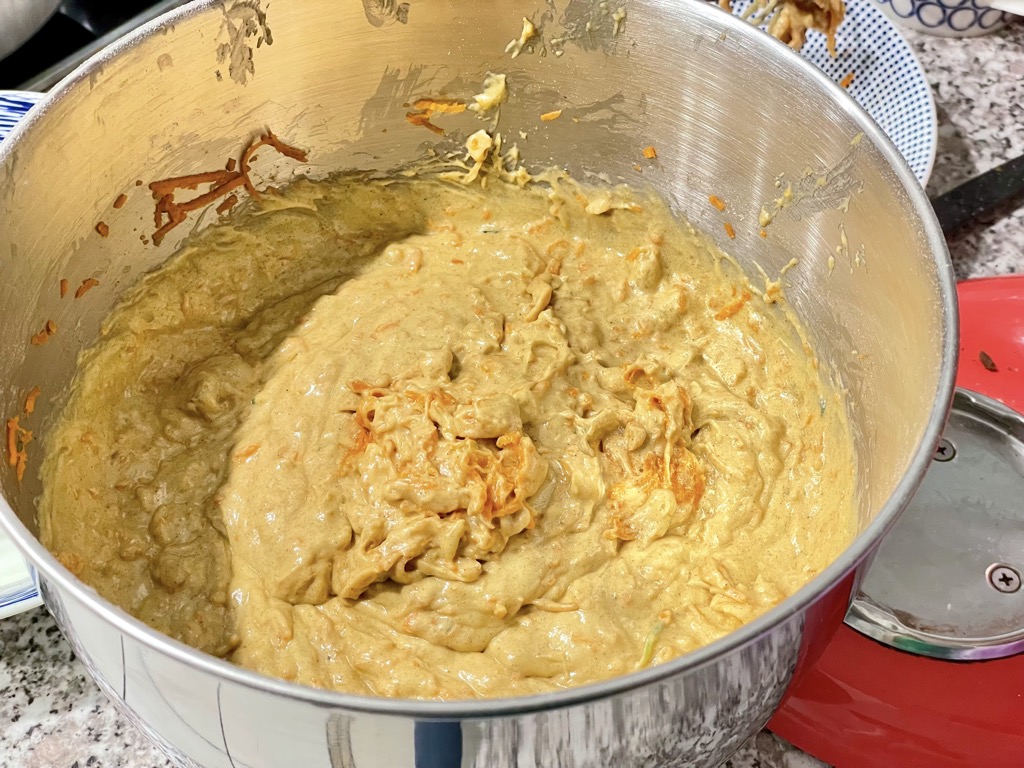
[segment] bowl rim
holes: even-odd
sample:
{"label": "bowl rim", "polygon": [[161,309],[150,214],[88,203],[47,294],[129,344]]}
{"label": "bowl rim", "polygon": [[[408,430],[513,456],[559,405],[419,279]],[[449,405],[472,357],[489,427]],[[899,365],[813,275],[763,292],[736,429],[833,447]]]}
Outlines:
{"label": "bowl rim", "polygon": [[[4,496],[0,495],[0,524],[43,578],[43,595],[53,585],[88,608],[103,621],[140,644],[171,659],[245,688],[324,708],[374,714],[409,717],[424,721],[474,719],[530,714],[577,705],[628,693],[695,670],[755,643],[798,616],[838,584],[868,556],[910,500],[926,472],[952,403],[958,346],[958,323],[955,277],[943,234],[924,189],[897,148],[867,113],[841,87],[792,49],[741,19],[703,0],[656,0],[683,16],[710,15],[728,36],[737,36],[751,46],[776,45],[781,59],[823,89],[882,154],[899,179],[919,219],[935,265],[942,319],[941,360],[932,409],[906,470],[876,516],[835,561],[795,593],[754,620],[711,643],[667,662],[606,680],[554,692],[493,699],[469,699],[443,702],[379,697],[324,690],[263,675],[202,652],[161,633],[112,604],[62,566],[17,517]],[[222,0],[198,0],[146,23],[86,61],[56,86],[16,127],[0,146],[0,167],[17,148],[20,138],[46,119],[49,109],[105,65],[146,40],[183,21],[220,10]]]}

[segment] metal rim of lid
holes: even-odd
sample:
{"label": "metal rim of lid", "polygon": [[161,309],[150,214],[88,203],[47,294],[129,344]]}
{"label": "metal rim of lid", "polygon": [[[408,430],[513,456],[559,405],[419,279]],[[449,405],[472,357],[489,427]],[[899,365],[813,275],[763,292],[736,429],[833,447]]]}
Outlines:
{"label": "metal rim of lid", "polygon": [[[1003,658],[1024,652],[1024,623],[1009,632],[967,638],[936,630],[925,631],[909,625],[901,616],[905,612],[880,605],[862,591],[875,559],[861,574],[844,623],[866,636],[898,650],[936,659],[966,661]],[[962,414],[971,417],[989,428],[1024,444],[1024,416],[993,399],[970,390],[958,388],[955,395],[951,415]],[[998,592],[1024,599],[1019,570],[998,561],[988,566],[979,576]],[[937,448],[936,461],[944,463],[954,458],[947,453],[950,443],[944,438]],[[1009,576],[1009,584],[1000,589],[996,578],[1005,573]],[[893,530],[900,527],[901,516]],[[926,474],[922,487],[929,482]],[[884,541],[879,553],[884,553]]]}

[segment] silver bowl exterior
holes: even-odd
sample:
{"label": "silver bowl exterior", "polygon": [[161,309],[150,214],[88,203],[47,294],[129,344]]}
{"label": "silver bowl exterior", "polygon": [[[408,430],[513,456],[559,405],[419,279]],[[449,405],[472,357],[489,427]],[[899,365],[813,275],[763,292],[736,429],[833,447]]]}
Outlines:
{"label": "silver bowl exterior", "polygon": [[[280,181],[298,172],[316,177],[341,169],[394,170],[431,151],[454,151],[480,123],[470,114],[451,117],[443,138],[406,122],[407,105],[422,96],[469,99],[489,72],[506,72],[512,97],[501,109],[499,130],[519,143],[530,168],[560,165],[582,178],[653,187],[754,275],[757,264],[772,276],[797,258],[785,277],[785,296],[806,325],[823,370],[846,388],[856,449],[860,534],[839,559],[801,590],[762,617],[711,645],[669,663],[594,685],[536,697],[448,703],[376,699],[315,690],[255,674],[190,649],[150,629],[104,600],[60,565],[36,539],[39,444],[30,445],[32,467],[20,485],[7,465],[0,472],[0,521],[37,570],[46,605],[101,688],[180,765],[213,768],[463,768],[717,765],[769,720],[804,656],[837,625],[814,612],[849,597],[849,576],[870,554],[912,494],[928,465],[952,396],[957,334],[954,280],[943,238],[927,199],[893,145],[844,92],[783,45],[713,6],[694,0],[624,0],[625,21],[616,35],[612,15],[618,6],[584,0],[415,0],[291,0],[273,3],[202,0],[153,22],[100,53],[63,82],[0,148],[0,308],[7,328],[0,344],[0,414],[13,415],[32,385],[45,389],[30,426],[45,434],[65,400],[79,351],[96,339],[100,321],[127,286],[173,253],[192,226],[180,226],[159,248],[139,242],[152,228],[153,200],[135,183],[216,168],[264,127],[311,152],[308,166],[282,160],[272,171]],[[759,237],[759,211],[781,195],[780,174],[806,192]],[[524,15],[543,29],[532,50],[513,58],[504,47],[520,33]],[[58,280],[100,277],[86,302],[59,299]],[[31,346],[28,339],[50,318],[61,329],[46,346]],[[726,217],[707,202],[711,193],[729,202]],[[130,202],[115,212],[111,201],[124,190]],[[540,113],[563,109],[559,120],[541,122]],[[100,219],[111,225],[108,239],[93,230]],[[735,226],[736,239],[726,237],[724,219]]]}
{"label": "silver bowl exterior", "polygon": [[0,0],[0,61],[11,54],[27,41],[53,16],[60,4],[60,0]]}

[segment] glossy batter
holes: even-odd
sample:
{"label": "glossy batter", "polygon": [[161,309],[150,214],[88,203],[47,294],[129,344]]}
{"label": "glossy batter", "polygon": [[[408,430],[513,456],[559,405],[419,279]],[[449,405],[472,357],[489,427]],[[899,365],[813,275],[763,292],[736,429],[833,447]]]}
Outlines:
{"label": "glossy batter", "polygon": [[114,602],[163,632],[263,673],[322,687],[383,696],[446,699],[527,694],[590,682],[670,659],[725,635],[795,591],[841,553],[853,534],[851,442],[839,396],[821,383],[813,360],[784,313],[659,201],[620,189],[587,190],[565,179],[522,187],[489,179],[486,189],[423,179],[387,182],[340,178],[325,182],[300,181],[194,238],[185,250],[139,284],[107,320],[100,343],[84,354],[72,397],[49,441],[40,514],[43,540],[72,570]]}

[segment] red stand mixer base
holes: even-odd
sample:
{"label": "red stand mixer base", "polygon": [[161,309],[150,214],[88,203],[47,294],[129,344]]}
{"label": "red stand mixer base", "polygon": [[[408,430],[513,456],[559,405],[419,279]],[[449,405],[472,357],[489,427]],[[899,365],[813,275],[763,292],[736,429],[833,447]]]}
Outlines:
{"label": "red stand mixer base", "polygon": [[[769,728],[787,741],[838,768],[1019,768],[1024,765],[1024,654],[996,660],[965,662],[935,660],[900,651],[871,639],[843,624],[812,667],[795,680]],[[962,328],[957,385],[999,400],[1019,412],[1024,412],[1024,277],[1008,277],[962,282],[958,287]]]}

